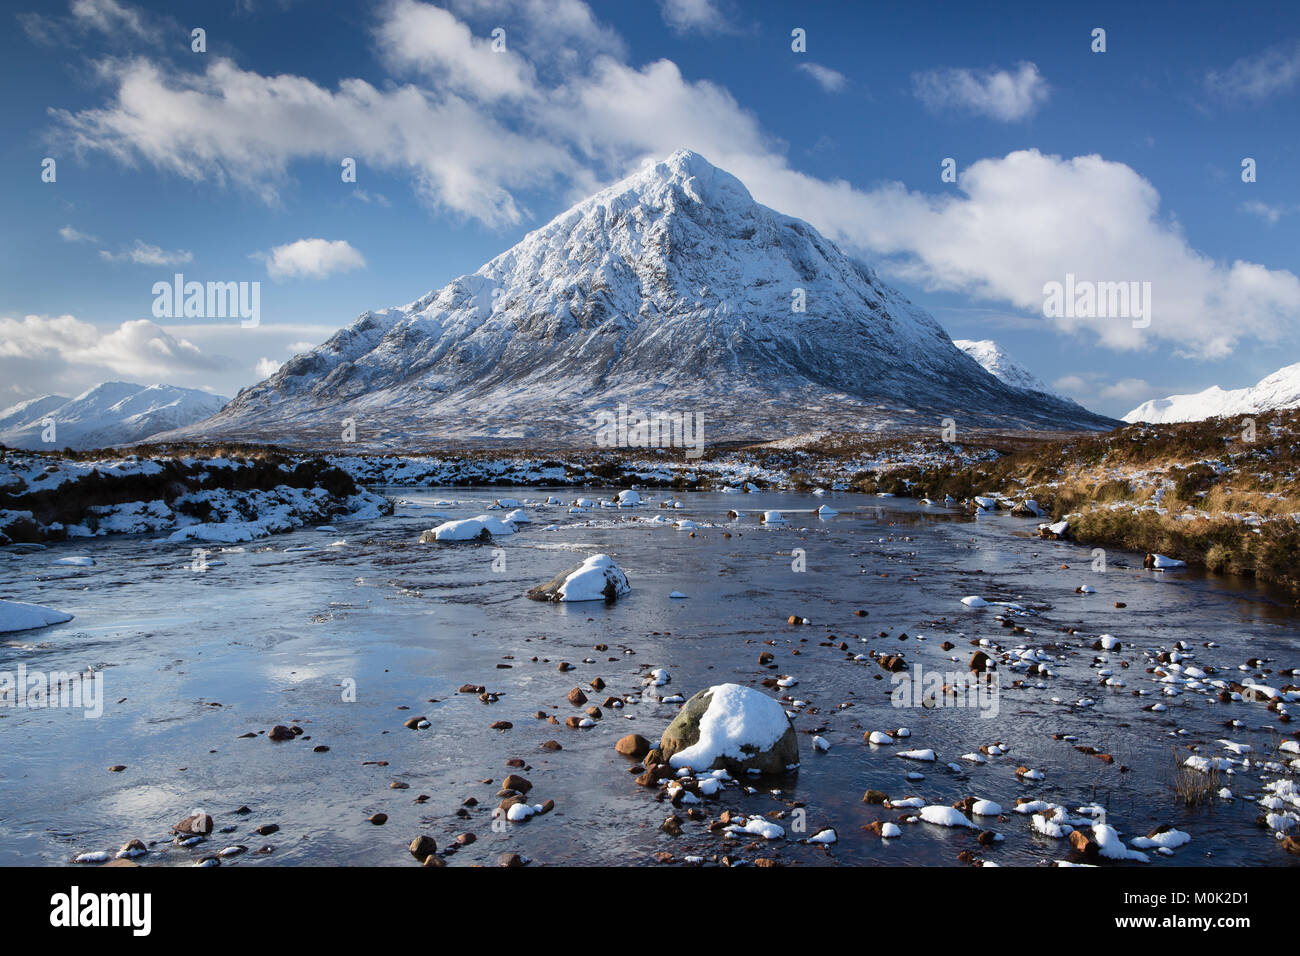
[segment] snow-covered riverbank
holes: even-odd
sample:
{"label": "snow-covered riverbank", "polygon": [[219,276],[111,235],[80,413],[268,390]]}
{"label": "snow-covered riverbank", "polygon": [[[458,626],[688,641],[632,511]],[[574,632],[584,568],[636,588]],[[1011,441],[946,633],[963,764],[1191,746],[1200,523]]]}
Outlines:
{"label": "snow-covered riverbank", "polygon": [[214,457],[127,457],[83,459],[12,451],[0,452],[0,544],[128,534],[166,534],[171,541],[244,541],[332,520],[371,518],[392,512],[387,499],[358,487],[346,473],[313,459],[261,459]]}

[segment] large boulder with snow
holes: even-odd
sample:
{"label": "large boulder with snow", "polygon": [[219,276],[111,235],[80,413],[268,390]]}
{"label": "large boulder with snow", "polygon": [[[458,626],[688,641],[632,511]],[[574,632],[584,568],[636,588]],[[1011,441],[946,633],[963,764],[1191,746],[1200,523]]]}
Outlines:
{"label": "large boulder with snow", "polygon": [[595,554],[546,583],[533,588],[526,595],[531,599],[540,601],[577,602],[602,600],[611,603],[630,591],[630,586],[624,573],[608,554]]}
{"label": "large boulder with snow", "polygon": [[797,735],[781,703],[756,689],[728,683],[707,688],[690,698],[662,735],[660,748],[669,764],[675,768],[689,767],[698,772],[723,768],[733,775],[755,771],[766,774],[781,774],[798,767],[799,761]]}
{"label": "large boulder with snow", "polygon": [[422,533],[419,539],[419,543],[475,541],[488,541],[494,536],[514,535],[516,529],[513,524],[490,515],[482,514],[472,518],[448,521]]}

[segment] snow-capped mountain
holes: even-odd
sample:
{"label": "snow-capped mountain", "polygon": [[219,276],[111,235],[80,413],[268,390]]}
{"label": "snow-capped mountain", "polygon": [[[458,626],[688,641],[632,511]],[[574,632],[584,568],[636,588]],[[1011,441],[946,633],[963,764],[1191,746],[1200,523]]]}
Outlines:
{"label": "snow-capped mountain", "polygon": [[1300,362],[1283,368],[1266,377],[1253,386],[1232,390],[1225,390],[1215,385],[1198,393],[1178,395],[1147,401],[1124,416],[1125,421],[1154,423],[1196,421],[1216,417],[1256,414],[1268,411],[1300,407]]}
{"label": "snow-capped mountain", "polygon": [[293,358],[269,379],[242,391],[219,415],[176,435],[312,444],[339,441],[345,419],[354,419],[358,444],[411,446],[435,438],[518,438],[567,444],[596,444],[596,415],[624,402],[633,412],[702,414],[708,442],[729,438],[774,438],[818,428],[871,429],[905,424],[932,427],[949,414],[963,427],[1107,428],[1117,424],[1068,401],[1009,388],[954,346],[938,323],[802,221],[757,204],[739,180],[691,151],[679,151],[571,208],[486,265],[407,305],[363,314],[320,346]]}
{"label": "snow-capped mountain", "polygon": [[954,340],[953,344],[979,363],[984,369],[1006,384],[1019,389],[1051,395],[1060,398],[1047,385],[1020,363],[1013,358],[993,340]]}
{"label": "snow-capped mountain", "polygon": [[[138,442],[158,433],[183,427],[212,416],[229,400],[198,390],[158,384],[146,386],[120,382],[107,382],[96,386],[74,398],[52,395],[26,401],[0,412],[0,443],[12,447],[33,449],[94,448]],[[53,442],[44,440],[48,422],[53,422]]]}

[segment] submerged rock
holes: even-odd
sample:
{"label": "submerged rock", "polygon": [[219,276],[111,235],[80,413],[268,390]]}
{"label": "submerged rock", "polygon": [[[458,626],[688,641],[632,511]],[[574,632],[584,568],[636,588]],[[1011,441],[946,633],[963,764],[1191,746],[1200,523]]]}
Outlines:
{"label": "submerged rock", "polygon": [[689,767],[697,771],[723,769],[734,775],[752,771],[770,774],[783,773],[798,766],[799,758],[797,737],[789,718],[778,701],[754,689],[728,683],[714,686],[699,692],[689,699],[662,735],[660,746],[664,759],[674,768]]}
{"label": "submerged rock", "polygon": [[540,601],[577,602],[602,600],[611,603],[631,591],[625,574],[607,554],[595,554],[544,584],[533,588],[526,595],[531,599]]}

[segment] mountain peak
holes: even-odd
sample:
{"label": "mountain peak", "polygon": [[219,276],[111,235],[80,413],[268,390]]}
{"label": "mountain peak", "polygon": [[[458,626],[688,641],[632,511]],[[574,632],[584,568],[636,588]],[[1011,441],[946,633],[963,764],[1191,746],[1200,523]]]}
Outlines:
{"label": "mountain peak", "polygon": [[710,162],[704,156],[690,149],[678,149],[661,161],[646,160],[641,169],[583,202],[577,208],[590,204],[605,204],[620,198],[629,199],[662,208],[666,192],[677,191],[693,202],[711,206],[745,206],[756,204],[749,191],[737,177]]}
{"label": "mountain peak", "polygon": [[858,429],[907,425],[930,427],[946,415],[959,412],[964,426],[1109,428],[1112,423],[1070,402],[1005,385],[957,349],[937,322],[807,223],[758,204],[738,178],[684,148],[569,208],[475,271],[403,307],[364,313],[317,348],[293,358],[268,380],[242,391],[218,416],[177,435],[299,442],[334,440],[339,419],[354,418],[371,443],[410,446],[435,438],[496,439],[525,437],[562,444],[595,444],[594,414],[621,404],[637,410],[702,414],[710,423],[709,439],[779,437],[819,428]]}
{"label": "mountain peak", "polygon": [[1054,395],[1049,386],[1006,352],[995,340],[954,340],[953,344],[979,363],[984,369],[1006,384],[1016,388],[1045,394]]}

